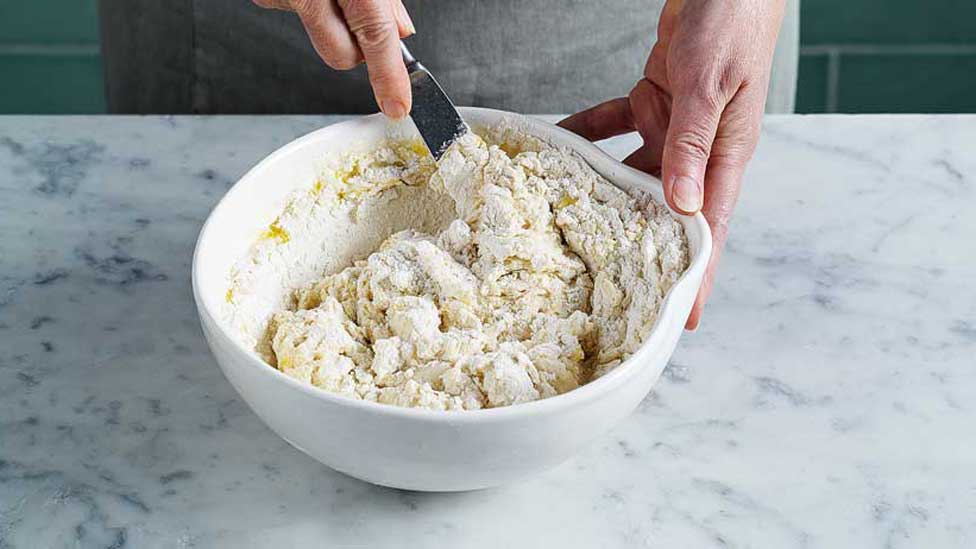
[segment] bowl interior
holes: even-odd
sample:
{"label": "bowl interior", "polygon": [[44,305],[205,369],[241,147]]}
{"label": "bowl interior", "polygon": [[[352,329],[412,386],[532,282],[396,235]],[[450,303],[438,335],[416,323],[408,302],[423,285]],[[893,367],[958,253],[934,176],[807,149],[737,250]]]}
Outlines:
{"label": "bowl interior", "polygon": [[[293,141],[271,154],[241,178],[213,210],[201,232],[194,258],[193,273],[195,293],[201,310],[213,320],[218,330],[256,360],[263,360],[254,349],[241,341],[240,330],[221,311],[226,305],[225,295],[229,287],[231,268],[245,256],[258,238],[276,218],[298,190],[311,188],[318,176],[336,156],[368,150],[388,137],[408,138],[419,137],[411,122],[391,123],[381,115],[373,115],[329,126]],[[664,198],[660,182],[613,159],[587,141],[565,130],[538,120],[488,109],[462,108],[464,118],[474,128],[492,126],[505,120],[554,145],[568,147],[578,153],[602,176],[626,191],[641,190],[663,204]],[[711,250],[710,232],[703,217],[699,214],[692,217],[678,216],[686,232],[691,254],[690,267],[668,294],[656,325],[644,343],[650,345],[664,317],[669,314],[670,302],[682,285],[696,285],[683,294],[696,291]],[[353,224],[328,236],[328,240],[337,242],[344,255],[333,259],[336,270],[375,249],[388,234],[356,234],[357,227]],[[418,221],[391,208],[390,216],[406,218],[388,225],[389,234],[405,228],[431,228],[417,226]],[[280,293],[302,285],[293,279],[282,283],[275,291]],[[605,379],[626,366],[626,362],[613,372],[573,393]],[[320,274],[319,264],[316,272],[300,274],[298,278]],[[427,219],[420,222],[435,225],[441,220]]]}

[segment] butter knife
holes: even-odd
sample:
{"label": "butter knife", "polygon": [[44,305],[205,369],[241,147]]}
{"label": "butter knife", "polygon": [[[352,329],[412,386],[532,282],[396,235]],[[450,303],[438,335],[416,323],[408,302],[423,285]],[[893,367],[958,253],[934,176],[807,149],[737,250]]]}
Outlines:
{"label": "butter knife", "polygon": [[409,75],[412,94],[412,104],[410,115],[420,134],[434,158],[438,160],[455,140],[469,130],[452,102],[431,74],[410,52],[406,45],[401,41],[401,53]]}

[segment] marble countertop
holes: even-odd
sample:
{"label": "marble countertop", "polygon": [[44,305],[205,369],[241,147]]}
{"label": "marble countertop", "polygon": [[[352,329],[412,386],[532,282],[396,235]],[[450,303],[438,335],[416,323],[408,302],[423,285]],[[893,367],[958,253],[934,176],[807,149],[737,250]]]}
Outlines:
{"label": "marble countertop", "polygon": [[[683,547],[976,547],[976,116],[792,116],[767,118],[761,144],[748,173],[717,284],[700,330],[684,336],[665,375],[637,412],[570,462],[519,485],[465,494],[411,493],[375,487],[333,472],[282,442],[250,412],[218,370],[202,337],[190,292],[189,266],[196,235],[209,209],[245,169],[288,140],[335,120],[324,117],[0,117],[0,508],[0,547],[414,546]],[[607,146],[622,156],[635,142],[618,138]]]}

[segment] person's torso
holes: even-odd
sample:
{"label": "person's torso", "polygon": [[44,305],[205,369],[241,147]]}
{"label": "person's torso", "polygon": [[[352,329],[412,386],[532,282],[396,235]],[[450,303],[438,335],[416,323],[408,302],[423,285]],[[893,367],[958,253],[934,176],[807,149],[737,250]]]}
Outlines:
{"label": "person's torso", "polygon": [[[329,69],[317,56],[296,14],[263,9],[240,0],[167,0],[101,0],[102,32],[110,110],[117,112],[268,113],[364,113],[377,111],[364,67],[345,72]],[[627,94],[639,77],[656,35],[657,19],[664,0],[615,0],[606,3],[589,0],[404,0],[418,33],[406,40],[414,54],[431,70],[456,104],[492,107],[526,113],[572,112],[607,99]]]}
{"label": "person's torso", "polygon": [[[656,21],[662,3],[657,0],[615,0],[609,3],[580,0],[404,0],[418,33],[407,40],[413,52],[435,75],[457,104],[494,107],[523,112],[568,112],[604,98],[627,93],[641,73],[647,55],[655,39]],[[108,78],[132,82],[109,82],[110,98],[127,95],[126,88],[147,80],[134,78],[133,71],[160,69],[152,64],[168,58],[168,86],[176,90],[187,112],[222,113],[361,113],[377,111],[363,66],[351,71],[336,71],[326,67],[313,50],[298,18],[294,14],[261,9],[248,2],[224,0],[190,3],[183,9],[137,0],[103,1],[103,26],[124,26],[128,29],[103,28],[103,33],[126,33],[125,39],[107,40],[106,57],[146,55],[142,62],[126,62],[124,74],[113,74],[112,58],[107,60]],[[133,96],[122,110],[154,110]],[[188,52],[175,52],[176,41],[193,40]],[[110,9],[130,12],[112,17],[104,13]],[[141,101],[151,101],[152,92]]]}

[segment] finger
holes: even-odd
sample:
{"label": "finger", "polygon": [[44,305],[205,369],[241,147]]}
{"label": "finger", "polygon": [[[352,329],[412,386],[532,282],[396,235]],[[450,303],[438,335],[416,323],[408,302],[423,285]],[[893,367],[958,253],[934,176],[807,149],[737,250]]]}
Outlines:
{"label": "finger", "polygon": [[409,113],[411,99],[408,73],[401,57],[399,35],[391,6],[387,0],[339,0],[349,30],[353,33],[366,61],[370,82],[381,110],[388,116],[395,119],[404,117]]}
{"label": "finger", "polygon": [[761,87],[744,88],[737,93],[723,113],[712,149],[705,178],[705,191],[702,212],[709,223],[713,242],[712,252],[701,287],[685,327],[692,330],[698,327],[705,303],[711,291],[716,270],[724,248],[733,211],[739,195],[742,180],[748,160],[751,156],[758,138],[765,95]]}
{"label": "finger", "polygon": [[292,5],[299,16],[316,51],[326,64],[333,68],[340,70],[348,70],[353,68],[361,62],[363,58],[362,54],[352,34],[345,23],[342,14],[334,3],[330,1],[304,0],[292,0]]}
{"label": "finger", "polygon": [[700,210],[703,202],[704,178],[712,146],[724,105],[694,90],[689,93],[677,94],[673,97],[670,120],[665,142],[662,159],[662,172],[665,195],[671,207],[681,213],[690,215]]}
{"label": "finger", "polygon": [[559,122],[558,125],[591,141],[596,141],[633,131],[635,128],[628,98],[622,97],[610,100],[575,114]]}
{"label": "finger", "polygon": [[722,254],[727,237],[730,219],[737,199],[744,166],[720,163],[708,167],[705,197],[702,212],[709,223],[712,236],[712,250],[704,277],[691,312],[686,323],[686,329],[693,330],[697,328],[707,299],[711,292],[715,273]]}
{"label": "finger", "polygon": [[643,146],[630,156],[640,155],[640,159],[630,157],[632,164],[639,164],[641,170],[656,176],[660,176],[663,151],[670,113],[671,99],[665,91],[646,79],[641,79],[635,86],[630,93],[629,97],[634,123],[644,142]]}
{"label": "finger", "polygon": [[400,39],[411,36],[417,32],[412,21],[406,9],[401,0],[389,0],[397,26]]}
{"label": "finger", "polygon": [[685,325],[685,329],[689,331],[695,331],[699,326],[704,310],[704,306],[711,291],[711,274],[708,272],[708,278],[704,279],[697,295],[691,311]]}
{"label": "finger", "polygon": [[655,151],[653,148],[645,144],[633,152],[624,159],[623,163],[633,168],[657,177],[660,175],[660,150]]}
{"label": "finger", "polygon": [[670,88],[668,73],[668,51],[669,45],[661,35],[659,30],[659,39],[654,45],[645,65],[644,72],[644,78],[666,88]]}

